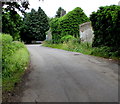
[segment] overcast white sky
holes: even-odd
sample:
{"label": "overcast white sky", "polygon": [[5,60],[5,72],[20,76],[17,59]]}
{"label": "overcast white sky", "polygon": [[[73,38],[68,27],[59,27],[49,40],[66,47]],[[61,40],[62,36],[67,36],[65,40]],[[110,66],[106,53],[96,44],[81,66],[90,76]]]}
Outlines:
{"label": "overcast white sky", "polygon": [[[120,0],[43,0],[45,1],[39,0],[41,1],[37,0],[29,0],[30,6],[29,5],[30,9],[33,8],[36,10],[39,8],[37,7],[40,7],[44,10],[47,15],[47,16],[52,17],[54,17],[56,15],[56,11],[57,11],[59,7],[61,7],[67,11],[65,12],[68,12],[72,10],[77,7],[81,7],[84,11],[87,16],[89,16],[93,11],[97,11],[97,10],[100,6],[113,5],[113,4],[118,5],[118,3]],[[30,11],[29,9],[28,11]]]}

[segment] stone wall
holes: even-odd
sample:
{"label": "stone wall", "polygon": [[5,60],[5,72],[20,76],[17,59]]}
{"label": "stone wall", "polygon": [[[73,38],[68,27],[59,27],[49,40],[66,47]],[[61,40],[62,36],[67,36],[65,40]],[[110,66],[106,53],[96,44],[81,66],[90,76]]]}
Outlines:
{"label": "stone wall", "polygon": [[92,43],[94,35],[93,32],[92,27],[90,22],[87,22],[80,25],[80,37],[82,42],[88,42]]}
{"label": "stone wall", "polygon": [[118,3],[118,6],[120,6],[120,0]]}

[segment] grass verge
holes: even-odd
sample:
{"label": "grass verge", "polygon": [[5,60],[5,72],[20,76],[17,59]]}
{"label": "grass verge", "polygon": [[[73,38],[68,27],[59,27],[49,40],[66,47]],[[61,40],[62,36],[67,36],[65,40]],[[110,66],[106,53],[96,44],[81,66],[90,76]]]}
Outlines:
{"label": "grass verge", "polygon": [[[9,69],[5,70],[8,72],[3,72],[4,76],[3,74],[2,81],[2,88],[3,92],[5,91],[9,91],[13,90],[15,84],[17,83],[21,80],[21,76],[24,74],[25,70],[25,68],[26,70],[29,63],[29,54],[26,48],[21,48],[23,49],[20,49],[13,54],[15,55],[13,55],[8,58],[9,62],[10,63],[6,63],[8,67],[7,68]],[[10,76],[8,75],[10,72]]]}
{"label": "grass verge", "polygon": [[116,60],[120,60],[120,57],[119,52],[111,52],[111,48],[104,46],[105,47],[101,47],[97,48],[99,47],[95,48],[97,47],[92,47],[92,44],[88,43],[78,43],[71,41],[66,42],[57,44],[53,44],[52,42],[46,41],[42,44],[44,45],[42,46],[54,48],[61,49],[74,52],[79,52],[87,55],[91,55],[105,58],[110,58]]}
{"label": "grass verge", "polygon": [[12,37],[10,35],[6,34],[2,34],[0,37],[0,41],[2,37],[2,90],[3,94],[5,92],[12,91],[14,88],[15,84],[19,82],[21,79],[21,78],[25,71],[25,68],[26,70],[29,63],[29,53],[26,47],[23,43],[17,41],[13,41]]}

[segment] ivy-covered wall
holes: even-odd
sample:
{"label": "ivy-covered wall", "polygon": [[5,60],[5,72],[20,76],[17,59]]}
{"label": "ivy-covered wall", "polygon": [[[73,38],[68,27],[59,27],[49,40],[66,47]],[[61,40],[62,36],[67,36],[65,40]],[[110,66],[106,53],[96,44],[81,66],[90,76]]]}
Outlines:
{"label": "ivy-covered wall", "polygon": [[60,41],[61,38],[66,35],[71,35],[77,38],[77,37],[81,37],[79,35],[79,25],[85,22],[89,21],[89,18],[88,18],[80,7],[78,7],[68,13],[62,17],[53,19],[50,24],[51,28],[52,35],[53,37],[53,41],[57,41],[56,42]]}
{"label": "ivy-covered wall", "polygon": [[62,35],[66,35],[67,34],[71,35],[75,37],[79,37],[79,25],[85,22],[89,21],[89,19],[88,18],[80,7],[75,8],[73,11],[71,11],[67,14],[59,19],[60,25],[60,30],[62,34]]}

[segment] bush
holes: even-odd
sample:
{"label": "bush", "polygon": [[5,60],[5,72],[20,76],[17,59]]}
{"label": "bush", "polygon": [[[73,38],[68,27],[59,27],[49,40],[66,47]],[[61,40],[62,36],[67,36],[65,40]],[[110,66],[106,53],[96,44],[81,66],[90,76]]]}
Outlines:
{"label": "bush", "polygon": [[108,47],[101,47],[97,48],[97,47],[92,49],[94,50],[90,53],[92,54],[90,55],[101,56],[106,58],[110,56],[109,52],[110,54],[110,48]]}
{"label": "bush", "polygon": [[5,34],[1,34],[1,37],[0,37],[2,41],[2,45],[4,45],[12,43],[13,39],[10,35]]}
{"label": "bush", "polygon": [[88,17],[86,16],[81,8],[78,7],[76,8],[72,11],[71,11],[67,14],[60,18],[56,18],[51,21],[50,24],[52,35],[52,36],[54,43],[59,43],[61,38],[68,34],[77,38],[80,37],[79,34],[79,25],[85,22],[89,21]]}
{"label": "bush", "polygon": [[70,35],[65,35],[67,36],[63,36],[61,39],[61,42],[68,42],[70,40],[75,40],[76,38]]}
{"label": "bush", "polygon": [[112,48],[110,47],[105,46],[103,47],[94,47],[91,53],[91,55],[100,56],[100,57],[109,58],[114,58],[119,59],[120,57],[120,53],[118,51],[114,52],[112,52]]}
{"label": "bush", "polygon": [[120,6],[112,5],[110,6],[100,7],[98,11],[97,12],[93,12],[90,17],[91,23],[92,21],[92,25],[94,32],[95,37],[94,35],[93,47],[100,47],[105,46],[113,48],[111,50],[112,52],[119,51],[120,53],[120,45],[119,47],[120,43]]}
{"label": "bush", "polygon": [[13,89],[15,83],[17,83],[20,79],[20,78],[24,72],[25,71],[25,67],[27,67],[29,60],[29,54],[26,47],[25,47],[23,43],[19,42],[15,42],[11,41],[13,40],[11,36],[6,34],[2,34],[0,38],[2,38],[3,41],[2,46],[2,76],[3,82],[2,80],[3,91],[9,91]]}

